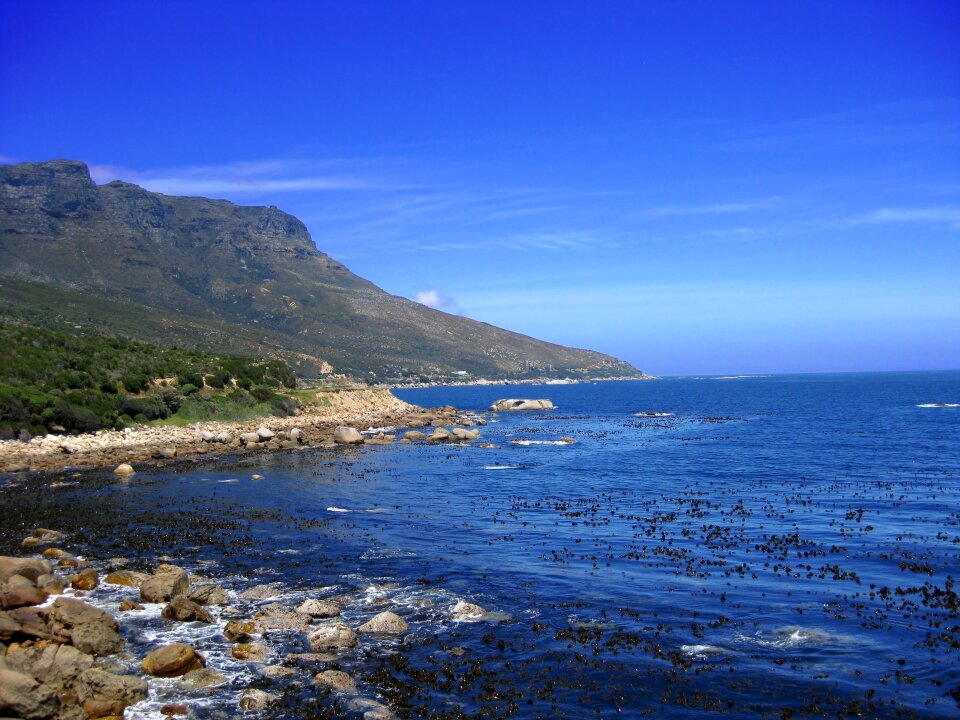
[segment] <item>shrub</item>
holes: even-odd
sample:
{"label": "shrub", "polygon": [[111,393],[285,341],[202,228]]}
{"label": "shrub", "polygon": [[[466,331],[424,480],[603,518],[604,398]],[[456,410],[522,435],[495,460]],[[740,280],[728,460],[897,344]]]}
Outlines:
{"label": "shrub", "polygon": [[223,370],[216,372],[206,378],[206,382],[210,387],[219,388],[223,388],[230,384],[232,378],[229,372]]}
{"label": "shrub", "polygon": [[189,371],[178,374],[177,383],[180,387],[182,392],[185,385],[192,385],[196,388],[201,388],[204,384],[203,376],[194,371]]}
{"label": "shrub", "polygon": [[54,409],[53,420],[59,425],[63,426],[66,430],[76,432],[91,432],[100,429],[100,421],[96,414],[84,407],[70,404],[64,401]]}
{"label": "shrub", "polygon": [[149,387],[150,379],[147,375],[141,373],[125,375],[121,380],[122,383],[128,392],[140,392],[144,391]]}
{"label": "shrub", "polygon": [[191,383],[187,383],[179,387],[180,391],[184,396],[188,396],[198,392],[199,388],[195,385]]}

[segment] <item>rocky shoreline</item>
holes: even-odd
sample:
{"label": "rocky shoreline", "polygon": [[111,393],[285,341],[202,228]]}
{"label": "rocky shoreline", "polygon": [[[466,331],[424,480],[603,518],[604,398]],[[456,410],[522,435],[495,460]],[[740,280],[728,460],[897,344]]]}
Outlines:
{"label": "rocky shoreline", "polygon": [[[349,715],[369,720],[390,720],[396,717],[391,707],[343,667],[344,658],[360,655],[383,642],[391,643],[406,635],[417,621],[415,611],[389,601],[389,588],[370,587],[354,592],[336,592],[337,588],[319,588],[292,598],[278,585],[233,586],[232,582],[191,574],[181,566],[161,562],[149,573],[125,569],[132,562],[122,558],[99,561],[74,555],[60,547],[70,542],[63,532],[39,527],[23,541],[26,547],[46,546],[40,557],[0,557],[0,715],[33,720],[94,720],[99,718],[192,716],[213,695],[233,708],[233,714],[264,712],[280,701],[285,687],[312,686],[314,694],[331,696]],[[504,618],[460,598],[450,598],[437,612],[449,622],[499,621]]]}
{"label": "rocky shoreline", "polygon": [[[164,464],[174,461],[198,461],[219,453],[253,453],[366,442],[381,443],[397,440],[396,436],[376,429],[457,426],[444,437],[436,431],[430,436],[408,438],[420,439],[472,441],[478,437],[473,430],[463,436],[462,428],[482,423],[482,419],[461,414],[451,407],[428,410],[401,401],[385,389],[358,389],[323,394],[324,406],[311,404],[292,417],[271,417],[248,423],[200,422],[183,427],[163,426],[129,428],[122,431],[101,431],[89,434],[36,437],[27,442],[0,441],[0,473],[128,466],[132,469],[139,463]],[[360,429],[350,442],[343,442],[336,436],[339,427]]]}

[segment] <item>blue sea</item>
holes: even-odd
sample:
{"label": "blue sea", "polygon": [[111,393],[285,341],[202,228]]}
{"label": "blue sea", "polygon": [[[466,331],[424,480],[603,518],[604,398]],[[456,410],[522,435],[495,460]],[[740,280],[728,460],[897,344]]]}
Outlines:
{"label": "blue sea", "polygon": [[[344,619],[354,627],[386,608],[404,616],[411,628],[403,637],[365,638],[359,649],[325,661],[289,655],[307,652],[302,633],[274,634],[270,662],[296,668],[291,678],[264,678],[256,666],[231,659],[227,642],[214,631],[174,627],[149,612],[128,638],[132,653],[170,638],[192,640],[231,681],[216,694],[161,690],[127,715],[158,718],[162,702],[187,701],[196,717],[230,716],[240,692],[252,683],[280,696],[269,717],[362,717],[374,701],[400,716],[449,718],[956,717],[960,714],[960,409],[960,372],[708,377],[532,386],[452,387],[394,391],[407,402],[481,412],[500,397],[550,398],[555,411],[487,414],[480,441],[471,445],[392,444],[344,450],[310,450],[141,471],[126,483],[100,473],[67,474],[28,511],[23,522],[65,527],[92,558],[127,557],[146,569],[162,556],[216,580],[236,594],[252,585],[274,583],[280,605],[292,606],[306,597],[345,597]],[[347,670],[359,681],[357,695],[319,694],[310,684],[311,673],[326,668]],[[36,486],[10,482],[0,492],[0,512],[10,512]],[[480,605],[488,614],[473,621],[454,620],[450,610],[460,600]],[[109,607],[125,589],[101,587],[91,595]],[[238,612],[254,613],[258,606],[236,599]]]}

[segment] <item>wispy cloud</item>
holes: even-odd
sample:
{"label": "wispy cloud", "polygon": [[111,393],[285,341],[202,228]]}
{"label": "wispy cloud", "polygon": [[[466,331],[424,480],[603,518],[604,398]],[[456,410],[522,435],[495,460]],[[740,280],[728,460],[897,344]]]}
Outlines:
{"label": "wispy cloud", "polygon": [[638,214],[643,217],[654,218],[691,216],[728,215],[767,209],[782,204],[783,199],[778,197],[771,197],[752,200],[690,205],[674,204],[647,208],[640,210]]}
{"label": "wispy cloud", "polygon": [[960,230],[960,206],[937,206],[933,207],[887,207],[878,209],[849,218],[849,225],[874,225],[916,223],[932,225],[945,225],[955,230]]}
{"label": "wispy cloud", "polygon": [[378,189],[391,187],[390,183],[373,175],[371,161],[279,159],[259,161],[143,170],[134,170],[110,165],[92,164],[90,168],[93,179],[100,183],[118,179],[133,182],[155,192],[178,195],[226,195],[247,194],[266,195],[313,191],[321,192]]}

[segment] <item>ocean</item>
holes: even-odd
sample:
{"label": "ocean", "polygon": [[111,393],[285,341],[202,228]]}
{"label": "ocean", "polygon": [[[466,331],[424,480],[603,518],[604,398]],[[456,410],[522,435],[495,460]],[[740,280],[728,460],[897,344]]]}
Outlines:
{"label": "ocean", "polygon": [[[236,660],[218,628],[164,621],[154,606],[123,625],[132,659],[161,641],[188,640],[229,680],[214,692],[186,690],[174,680],[155,682],[149,700],[127,711],[127,717],[160,718],[163,702],[184,702],[194,717],[231,717],[244,687],[262,687],[280,698],[263,717],[360,717],[379,702],[401,717],[471,718],[957,717],[960,712],[960,395],[960,372],[697,377],[559,385],[454,387],[394,391],[402,400],[479,412],[503,397],[550,398],[555,411],[491,414],[473,445],[394,444],[213,460],[142,471],[126,482],[102,472],[62,473],[50,478],[7,479],[0,489],[1,551],[16,554],[23,527],[58,527],[99,567],[151,568],[162,557],[220,583],[234,595],[233,612],[249,616],[271,602],[290,608],[305,598],[341,596],[344,620],[355,627],[382,610],[393,610],[411,624],[403,636],[363,637],[359,648],[329,659],[308,658],[303,632],[271,631],[269,664],[293,668],[288,676],[263,677],[261,664]],[[326,694],[311,687],[311,674],[326,668],[346,670],[359,682],[356,694]],[[112,610],[132,589],[102,585],[87,598]],[[486,609],[481,618],[454,619],[451,610],[461,600]],[[261,584],[274,584],[274,597],[244,601],[237,594]]]}

